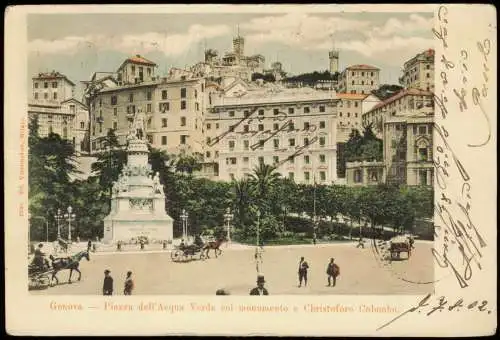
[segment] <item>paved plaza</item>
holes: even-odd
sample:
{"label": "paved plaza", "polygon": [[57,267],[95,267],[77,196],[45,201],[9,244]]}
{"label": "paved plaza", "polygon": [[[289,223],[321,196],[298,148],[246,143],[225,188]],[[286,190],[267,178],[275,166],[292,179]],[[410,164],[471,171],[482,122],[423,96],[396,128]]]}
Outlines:
{"label": "paved plaza", "polygon": [[[379,260],[371,245],[367,244],[365,249],[357,249],[355,243],[285,246],[266,247],[263,256],[262,272],[265,276],[267,287],[271,295],[324,294],[420,294],[433,291],[433,284],[419,284],[407,282],[432,282],[434,273],[431,251],[432,242],[417,242],[413,253],[409,260],[394,261],[390,264],[385,264]],[[223,244],[223,253],[216,259],[211,251],[211,259],[176,263],[171,260],[170,251],[133,251],[118,253],[97,252],[90,255],[90,261],[84,259],[79,263],[83,279],[67,285],[69,270],[58,273],[59,285],[48,289],[31,291],[35,295],[69,295],[102,294],[103,273],[105,269],[109,269],[114,280],[115,294],[122,295],[126,271],[132,270],[135,282],[134,295],[174,294],[179,295],[214,295],[217,289],[226,288],[233,295],[247,295],[250,289],[254,287],[257,274],[254,256],[255,248],[243,246],[228,248]],[[341,273],[334,288],[327,286],[326,267],[331,256],[339,264]],[[304,256],[310,267],[308,275],[309,279],[307,287],[297,288],[297,270],[300,256]],[[74,281],[79,275],[75,272],[72,277]]]}

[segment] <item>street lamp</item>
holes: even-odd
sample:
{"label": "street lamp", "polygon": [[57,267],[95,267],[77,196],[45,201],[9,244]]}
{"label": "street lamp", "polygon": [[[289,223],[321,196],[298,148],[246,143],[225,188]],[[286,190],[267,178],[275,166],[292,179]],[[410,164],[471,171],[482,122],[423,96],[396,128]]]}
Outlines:
{"label": "street lamp", "polygon": [[180,217],[182,222],[183,234],[183,239],[187,240],[187,233],[188,235],[187,229],[187,225],[188,213],[184,210],[186,209],[182,209],[182,212]]}
{"label": "street lamp", "polygon": [[234,216],[231,213],[231,212],[230,208],[227,208],[226,213],[224,216],[225,221],[227,224],[227,237],[228,245],[231,241],[231,237],[230,233],[231,227],[231,222]]}
{"label": "street lamp", "polygon": [[57,209],[57,212],[55,216],[54,216],[57,222],[57,237],[59,240],[61,236],[60,233],[60,223],[64,217],[61,211],[61,209]]}
{"label": "street lamp", "polygon": [[259,247],[260,245],[259,239],[260,235],[260,214],[261,216],[260,210],[257,210],[256,214],[257,216],[257,226],[256,233],[257,243],[255,253],[256,269],[257,273],[260,273],[260,268],[259,264],[262,264],[262,254],[261,250],[263,250]]}
{"label": "street lamp", "polygon": [[72,241],[71,232],[71,222],[74,221],[75,221],[76,216],[73,212],[72,214],[72,208],[70,205],[67,209],[68,213],[66,214],[64,214],[64,218],[68,221],[68,241],[70,242]]}

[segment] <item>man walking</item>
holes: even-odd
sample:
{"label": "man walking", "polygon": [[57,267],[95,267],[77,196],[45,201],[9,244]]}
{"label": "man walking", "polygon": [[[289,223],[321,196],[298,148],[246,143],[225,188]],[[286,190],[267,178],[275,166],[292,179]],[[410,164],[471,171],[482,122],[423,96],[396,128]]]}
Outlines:
{"label": "man walking", "polygon": [[87,252],[90,252],[92,246],[92,242],[91,239],[89,239],[87,245]]}
{"label": "man walking", "polygon": [[263,275],[259,275],[257,279],[257,287],[256,287],[251,290],[249,295],[269,295],[269,294],[266,288],[264,288],[265,281]]}
{"label": "man walking", "polygon": [[360,248],[360,247],[364,249],[364,241],[362,237],[360,237],[358,241],[358,243],[356,247],[356,248]]}
{"label": "man walking", "polygon": [[330,258],[330,263],[328,264],[326,272],[328,276],[328,286],[330,286],[334,287],[336,284],[336,277],[340,274],[340,270],[338,265],[334,263],[334,258]]}
{"label": "man walking", "polygon": [[124,295],[132,295],[132,291],[134,288],[134,283],[132,279],[132,272],[130,271],[128,271],[124,285]]}
{"label": "man walking", "polygon": [[301,257],[299,264],[298,272],[299,278],[299,283],[298,287],[301,287],[302,285],[302,281],[304,281],[304,286],[307,286],[307,274],[309,266],[307,262],[304,259],[304,257]]}
{"label": "man walking", "polygon": [[113,293],[113,279],[110,275],[109,276],[110,272],[107,268],[104,272],[105,278],[104,277],[103,290],[103,295],[112,295]]}

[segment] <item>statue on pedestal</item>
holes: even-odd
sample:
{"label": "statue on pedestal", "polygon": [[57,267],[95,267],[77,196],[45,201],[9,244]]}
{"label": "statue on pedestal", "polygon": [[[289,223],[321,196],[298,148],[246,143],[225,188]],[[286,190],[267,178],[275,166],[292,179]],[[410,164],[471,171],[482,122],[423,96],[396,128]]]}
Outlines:
{"label": "statue on pedestal", "polygon": [[160,172],[156,172],[155,176],[153,178],[153,183],[154,193],[159,193],[163,195],[164,193],[163,187],[160,182],[159,173]]}
{"label": "statue on pedestal", "polygon": [[132,123],[129,128],[129,133],[127,137],[127,140],[137,139],[139,140],[143,140],[145,136],[145,123],[144,125],[145,116],[143,111],[139,109],[134,115],[134,119]]}

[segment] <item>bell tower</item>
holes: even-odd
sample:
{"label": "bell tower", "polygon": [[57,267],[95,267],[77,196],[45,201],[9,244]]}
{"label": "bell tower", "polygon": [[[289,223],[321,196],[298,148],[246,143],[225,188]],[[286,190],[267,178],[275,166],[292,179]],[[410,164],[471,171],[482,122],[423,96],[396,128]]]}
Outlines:
{"label": "bell tower", "polygon": [[331,74],[338,72],[339,68],[339,51],[335,50],[331,50],[333,51],[329,51],[329,70]]}

